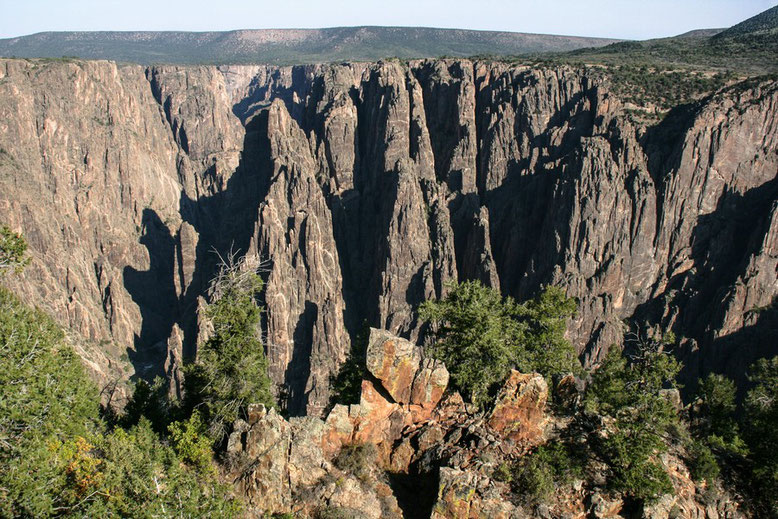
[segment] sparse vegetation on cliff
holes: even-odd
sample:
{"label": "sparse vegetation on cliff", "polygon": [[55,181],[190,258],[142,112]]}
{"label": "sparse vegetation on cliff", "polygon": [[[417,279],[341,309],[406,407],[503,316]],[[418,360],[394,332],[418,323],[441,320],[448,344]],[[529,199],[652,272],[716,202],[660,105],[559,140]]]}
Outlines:
{"label": "sparse vegetation on cliff", "polygon": [[0,227],[0,277],[6,272],[12,270],[19,272],[29,263],[29,257],[25,257],[27,246],[26,241],[22,235],[14,232],[5,224]]}
{"label": "sparse vegetation on cliff", "polygon": [[559,485],[567,484],[575,478],[583,478],[583,460],[579,459],[578,453],[572,452],[568,444],[561,442],[554,442],[539,447],[532,453],[522,458],[513,466],[508,478],[514,491],[528,504],[544,503]]}

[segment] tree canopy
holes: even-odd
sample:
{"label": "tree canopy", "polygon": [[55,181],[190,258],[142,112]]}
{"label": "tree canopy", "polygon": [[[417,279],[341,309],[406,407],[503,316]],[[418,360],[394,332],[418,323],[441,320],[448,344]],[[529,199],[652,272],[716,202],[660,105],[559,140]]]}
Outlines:
{"label": "tree canopy", "polygon": [[658,343],[639,344],[636,352],[626,357],[616,347],[610,351],[593,375],[585,397],[585,409],[603,417],[608,435],[600,439],[597,446],[598,454],[610,466],[611,476],[608,482],[613,489],[638,500],[651,500],[672,490],[671,482],[657,456],[668,450],[667,437],[672,427],[679,422],[678,412],[665,390],[674,388],[676,378],[681,366],[671,354],[663,351]]}
{"label": "tree canopy", "polygon": [[449,285],[448,295],[442,300],[424,302],[420,309],[420,317],[431,324],[433,343],[430,348],[433,355],[446,363],[455,386],[476,404],[484,405],[497,385],[504,381],[511,369],[515,368],[525,372],[538,372],[546,376],[580,370],[573,346],[564,338],[566,320],[576,312],[575,300],[566,297],[561,289],[554,287],[545,288],[536,298],[520,304],[510,297],[502,297],[499,292],[476,281],[466,281],[459,284]]}
{"label": "tree canopy", "polygon": [[174,446],[181,452],[180,456],[154,433],[148,420],[140,417],[138,424],[128,429],[111,429],[100,419],[98,392],[58,326],[43,312],[27,307],[7,290],[0,287],[0,464],[0,517],[42,517],[70,515],[86,517],[136,517],[209,515],[229,517],[237,515],[238,507],[215,477],[202,469],[211,459],[203,460],[202,449],[198,450],[197,423],[181,424],[173,431]]}
{"label": "tree canopy", "polygon": [[271,407],[275,406],[271,381],[267,373],[267,363],[260,335],[260,325],[261,309],[255,300],[263,285],[260,276],[239,262],[231,265],[225,264],[212,283],[211,290],[213,297],[206,314],[211,321],[214,331],[209,340],[201,347],[196,360],[185,368],[185,408],[189,414],[196,408],[208,424],[209,433],[215,441],[221,440],[234,420],[242,415],[249,404],[258,403]]}
{"label": "tree canopy", "polygon": [[[759,493],[763,496],[778,496],[778,356],[771,359],[760,359],[751,369],[750,379],[754,386],[748,393],[745,402],[745,425],[743,429],[753,462],[753,474]],[[766,505],[771,513],[778,518],[778,500],[774,499]]]}

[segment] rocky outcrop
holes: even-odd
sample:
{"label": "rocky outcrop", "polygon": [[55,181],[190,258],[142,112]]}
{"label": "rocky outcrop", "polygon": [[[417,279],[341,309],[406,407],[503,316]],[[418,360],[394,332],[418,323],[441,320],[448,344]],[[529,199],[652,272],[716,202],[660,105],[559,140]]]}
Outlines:
{"label": "rocky outcrop", "polygon": [[[277,412],[260,405],[248,407],[248,421],[237,420],[228,441],[224,469],[253,515],[292,513],[299,517],[382,517],[483,518],[567,517],[575,519],[628,517],[632,504],[609,492],[605,476],[609,468],[595,458],[589,460],[583,479],[558,484],[542,504],[527,502],[521,492],[497,475],[537,445],[554,440],[571,419],[550,414],[545,405],[549,397],[545,381],[537,374],[512,373],[489,409],[483,412],[464,403],[458,393],[449,391],[441,377],[426,377],[430,370],[420,348],[385,331],[372,329],[360,405],[336,405],[324,420],[314,417],[282,418]],[[685,454],[674,447],[659,459],[673,483],[673,492],[643,506],[642,517],[655,519],[724,517],[739,519],[745,515],[719,483],[694,483],[682,459]],[[446,393],[429,401],[413,403],[414,390],[419,387],[425,379],[423,395]],[[435,372],[447,375],[446,367],[438,363]],[[586,442],[587,432],[581,428],[579,441]]]}
{"label": "rocky outcrop", "polygon": [[[325,419],[306,417],[282,418],[276,411],[260,405],[248,407],[248,421],[236,420],[227,444],[228,471],[238,491],[257,512],[286,513],[312,513],[318,507],[350,508],[361,517],[401,516],[394,492],[385,478],[384,471],[406,475],[423,473],[430,477],[442,464],[451,464],[454,468],[441,470],[441,503],[447,503],[477,480],[490,481],[483,471],[493,468],[506,456],[518,455],[540,440],[547,417],[543,411],[548,394],[545,384],[538,375],[526,376],[516,372],[503,390],[504,394],[516,395],[516,380],[524,380],[529,389],[511,403],[515,409],[537,409],[541,414],[517,413],[522,416],[508,425],[505,411],[495,411],[505,419],[498,424],[502,429],[492,428],[482,413],[469,406],[455,392],[442,399],[448,383],[448,372],[443,364],[423,357],[421,348],[385,331],[372,329],[366,357],[367,375],[363,383],[360,403],[350,406],[336,405]],[[485,511],[503,509],[509,505],[498,500],[500,492],[492,490],[476,505]],[[353,456],[352,450],[369,449],[374,455],[343,463],[342,456]]]}
{"label": "rocky outcrop", "polygon": [[546,421],[545,407],[548,394],[548,387],[544,378],[538,374],[524,374],[513,369],[496,398],[494,406],[487,419],[486,424],[502,436],[518,442],[537,440],[542,436]]}
{"label": "rocky outcrop", "polygon": [[449,379],[449,372],[442,363],[431,358],[423,358],[421,349],[409,341],[398,338],[385,331],[372,329],[366,355],[366,370],[377,380],[393,402],[415,406],[428,410],[433,409],[439,402],[448,385]]}
{"label": "rocky outcrop", "polygon": [[470,518],[488,517],[498,519],[505,519],[520,517],[518,510],[504,495],[510,491],[507,485],[496,484],[489,478],[477,472],[465,471],[449,468],[441,468],[440,473],[440,487],[436,502],[431,515],[431,519]]}
{"label": "rocky outcrop", "polygon": [[690,378],[714,369],[739,377],[754,358],[775,353],[776,242],[778,179],[778,86],[773,80],[753,81],[732,87],[689,107],[679,107],[653,127],[632,123],[605,80],[568,67],[538,68],[456,60],[280,67],[136,67],[110,63],[2,60],[0,74],[0,219],[27,235],[34,262],[24,275],[10,281],[13,289],[86,338],[81,350],[104,383],[133,373],[168,376],[178,388],[177,367],[194,355],[204,327],[198,316],[206,297],[207,282],[229,251],[251,255],[266,280],[264,333],[271,374],[286,408],[293,414],[321,415],[330,397],[330,380],[344,360],[352,339],[365,322],[414,341],[425,334],[416,312],[422,300],[444,296],[449,280],[477,279],[519,298],[531,297],[543,284],[559,284],[580,303],[568,333],[587,366],[596,363],[611,345],[621,343],[626,319],[642,330],[674,330]]}

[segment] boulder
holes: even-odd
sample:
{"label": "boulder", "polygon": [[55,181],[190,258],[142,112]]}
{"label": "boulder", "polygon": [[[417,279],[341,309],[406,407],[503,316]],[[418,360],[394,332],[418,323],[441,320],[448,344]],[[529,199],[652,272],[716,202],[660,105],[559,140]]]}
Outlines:
{"label": "boulder", "polygon": [[338,452],[343,444],[353,443],[354,422],[349,415],[349,407],[339,404],[334,406],[326,419],[324,431],[322,435],[321,442],[322,450],[328,458],[334,457]]}
{"label": "boulder", "polygon": [[486,424],[498,434],[503,437],[525,445],[534,444],[541,440],[548,417],[545,413],[545,407],[548,397],[548,387],[544,378],[536,373],[526,375],[513,369],[498,395],[494,407],[488,417]]}
{"label": "boulder", "polygon": [[380,382],[380,387],[395,403],[417,405],[427,409],[434,408],[440,400],[449,382],[449,374],[444,364],[433,359],[424,359],[422,349],[409,341],[395,336],[384,330],[371,329],[366,356],[367,371]]}
{"label": "boulder", "polygon": [[623,506],[623,502],[620,498],[609,496],[596,492],[590,496],[590,515],[595,518],[602,519],[620,517],[619,513]]}
{"label": "boulder", "polygon": [[420,349],[411,342],[393,335],[386,330],[371,329],[366,355],[366,366],[369,373],[375,377],[392,401],[401,404],[410,403],[413,383],[421,361]]}
{"label": "boulder", "polygon": [[406,340],[395,336],[384,330],[371,329],[366,355],[366,367],[370,376],[363,380],[360,404],[352,410],[355,441],[378,444],[382,454],[381,459],[388,462],[391,445],[399,438],[405,428],[428,420],[443,396],[449,382],[449,374],[444,364],[433,359],[425,359],[421,348]]}
{"label": "boulder", "polygon": [[505,486],[476,471],[469,471],[445,467],[440,469],[439,489],[438,496],[431,515],[431,519],[454,519],[483,518],[505,519],[518,517],[518,512],[515,506],[508,500],[503,497]]}

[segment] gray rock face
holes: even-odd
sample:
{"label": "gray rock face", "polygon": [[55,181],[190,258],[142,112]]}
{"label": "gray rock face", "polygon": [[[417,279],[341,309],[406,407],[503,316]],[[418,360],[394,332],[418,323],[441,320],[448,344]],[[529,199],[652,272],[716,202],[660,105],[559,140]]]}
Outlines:
{"label": "gray rock face", "polygon": [[445,295],[447,281],[477,278],[521,299],[535,294],[543,284],[555,283],[580,300],[579,313],[570,326],[570,337],[586,363],[597,363],[609,346],[623,341],[625,319],[675,332],[690,374],[717,368],[739,377],[751,360],[774,349],[775,298],[778,293],[778,85],[769,81],[738,86],[688,108],[678,108],[656,127],[636,127],[606,83],[569,68],[537,69],[463,60],[291,67],[136,67],[103,62],[60,63],[2,60],[0,70],[0,219],[27,235],[34,261],[23,276],[10,280],[12,288],[87,338],[81,352],[104,383],[134,372],[175,377],[181,362],[192,356],[207,327],[199,317],[207,284],[220,258],[231,251],[254,256],[266,280],[264,334],[272,374],[291,414],[320,414],[329,397],[330,378],[345,358],[351,337],[366,323],[415,341],[424,335],[415,310],[423,300]]}

